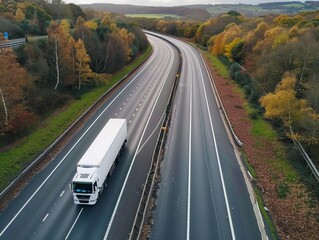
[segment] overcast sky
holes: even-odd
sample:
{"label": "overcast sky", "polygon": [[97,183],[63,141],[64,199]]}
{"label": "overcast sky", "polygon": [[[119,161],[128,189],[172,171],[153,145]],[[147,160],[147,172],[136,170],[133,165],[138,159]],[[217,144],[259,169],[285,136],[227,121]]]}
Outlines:
{"label": "overcast sky", "polygon": [[180,5],[201,4],[207,4],[236,3],[255,4],[267,2],[277,2],[292,1],[290,0],[64,0],[64,2],[69,3],[81,4],[100,3],[106,3],[127,4],[137,5],[150,6],[176,6]]}

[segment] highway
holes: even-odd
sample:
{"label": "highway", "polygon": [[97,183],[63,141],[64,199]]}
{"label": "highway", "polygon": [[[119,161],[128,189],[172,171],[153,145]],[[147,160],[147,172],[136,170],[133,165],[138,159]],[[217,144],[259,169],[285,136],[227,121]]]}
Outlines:
{"label": "highway", "polygon": [[[179,63],[179,53],[171,44],[159,38],[147,35],[155,51],[141,68],[133,74],[124,86],[111,96],[92,118],[90,118],[46,168],[38,173],[21,193],[9,205],[0,215],[0,239],[116,239],[123,240],[128,239],[132,226],[161,125],[169,95],[174,82]],[[198,52],[188,44],[172,38],[165,37],[180,49],[183,60],[182,70],[173,107],[172,120],[166,145],[164,159],[161,165],[161,176],[154,214],[154,224],[150,233],[150,239],[187,239],[265,239],[263,227],[256,215],[256,210],[239,163],[238,154],[224,126],[207,70]],[[75,173],[77,162],[108,120],[113,117],[126,118],[128,122],[128,144],[106,188],[95,206],[74,205],[72,197],[70,183]]]}
{"label": "highway", "polygon": [[[91,119],[87,121],[79,131],[49,164],[45,169],[36,174],[24,190],[9,205],[0,215],[0,239],[104,239],[127,239],[133,223],[141,192],[148,171],[169,96],[176,74],[179,62],[177,50],[163,40],[150,36],[148,37],[154,49],[152,55],[140,69],[133,74],[125,85],[110,97]],[[75,205],[72,198],[70,183],[76,171],[76,164],[85,151],[108,120],[113,117],[126,118],[128,123],[128,141],[126,149],[121,156],[120,162],[109,180],[108,185],[95,206],[87,206]]]}
{"label": "highway", "polygon": [[251,199],[236,155],[236,151],[224,126],[207,70],[197,50],[187,44],[172,38],[164,37],[176,45],[182,51],[183,63],[182,71],[173,109],[171,126],[166,146],[164,159],[161,168],[161,174],[153,218],[153,225],[150,235],[150,239],[243,239],[266,239],[265,231],[261,222],[257,219]]}

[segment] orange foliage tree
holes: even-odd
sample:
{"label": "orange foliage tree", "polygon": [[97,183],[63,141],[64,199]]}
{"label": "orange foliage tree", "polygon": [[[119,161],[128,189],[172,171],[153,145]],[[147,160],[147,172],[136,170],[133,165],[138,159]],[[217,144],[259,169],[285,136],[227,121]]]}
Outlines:
{"label": "orange foliage tree", "polygon": [[14,131],[12,128],[14,120],[22,113],[26,111],[23,104],[24,98],[24,91],[29,83],[28,75],[25,69],[21,67],[17,60],[15,55],[11,49],[0,49],[0,96],[1,102],[0,107],[1,111],[0,118],[0,123],[1,131]]}

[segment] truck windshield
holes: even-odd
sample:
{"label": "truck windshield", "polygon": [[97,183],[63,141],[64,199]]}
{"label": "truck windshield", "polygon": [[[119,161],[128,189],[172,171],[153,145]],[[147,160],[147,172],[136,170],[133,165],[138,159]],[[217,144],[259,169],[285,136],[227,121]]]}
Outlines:
{"label": "truck windshield", "polygon": [[73,182],[73,191],[76,193],[92,193],[92,185],[91,183],[87,183]]}

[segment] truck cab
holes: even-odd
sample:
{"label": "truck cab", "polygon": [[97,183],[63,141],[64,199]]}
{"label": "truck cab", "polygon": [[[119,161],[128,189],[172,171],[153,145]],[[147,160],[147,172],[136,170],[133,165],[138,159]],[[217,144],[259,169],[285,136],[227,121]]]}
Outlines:
{"label": "truck cab", "polygon": [[74,177],[72,184],[72,189],[74,202],[77,204],[81,204],[94,205],[97,201],[100,190],[98,187],[98,179],[93,175],[95,174],[81,173],[77,173]]}

